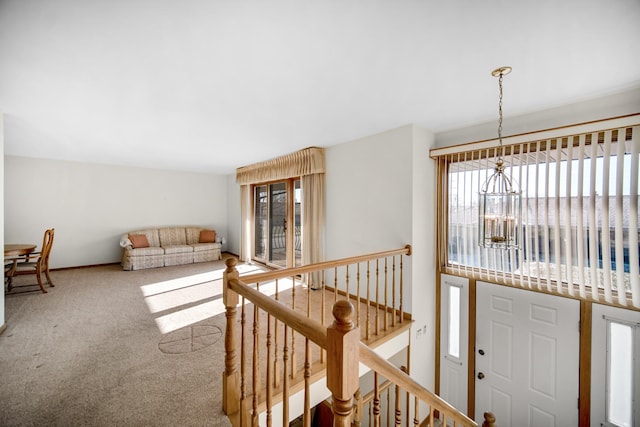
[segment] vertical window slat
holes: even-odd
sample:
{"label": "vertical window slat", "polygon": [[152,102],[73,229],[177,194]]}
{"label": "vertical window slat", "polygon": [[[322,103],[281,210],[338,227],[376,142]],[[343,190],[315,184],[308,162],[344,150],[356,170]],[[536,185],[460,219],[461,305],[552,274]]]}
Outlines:
{"label": "vertical window slat", "polygon": [[561,257],[561,246],[560,227],[561,217],[560,202],[561,198],[560,191],[562,156],[562,140],[559,138],[556,143],[556,158],[554,205],[554,247],[555,269],[555,273],[554,277],[556,281],[556,288],[559,293],[563,294],[563,283]]}
{"label": "vertical window slat", "polygon": [[546,149],[546,160],[545,165],[548,165],[545,169],[544,188],[544,214],[543,218],[544,248],[545,274],[547,291],[552,291],[551,282],[550,244],[549,221],[549,204],[550,172],[549,168],[550,162],[550,140],[545,141]]}
{"label": "vertical window slat", "polygon": [[585,144],[586,136],[581,134],[579,138],[578,157],[578,171],[577,175],[578,179],[577,192],[577,224],[576,228],[577,242],[578,279],[579,283],[580,298],[586,298],[585,260],[585,246],[584,213],[583,199],[584,189],[584,175],[585,153]]}
{"label": "vertical window slat", "polygon": [[565,249],[566,259],[565,263],[566,267],[566,272],[568,291],[570,295],[574,296],[573,275],[573,244],[574,240],[572,231],[573,229],[573,223],[572,218],[573,214],[572,205],[572,175],[573,153],[573,138],[569,138],[566,155],[566,183],[565,206]]}
{"label": "vertical window slat", "polygon": [[623,207],[624,177],[624,166],[625,152],[624,133],[619,129],[616,147],[616,179],[615,208],[615,224],[614,231],[615,235],[614,240],[615,249],[616,281],[616,286],[618,294],[618,303],[622,305],[626,305],[626,291],[625,280],[624,243]]}
{"label": "vertical window slat", "polygon": [[590,281],[593,300],[599,301],[598,280],[598,240],[596,211],[596,201],[597,155],[597,142],[598,134],[591,134],[592,140],[590,150],[590,164],[591,170],[590,179],[589,202],[589,247]]}
{"label": "vertical window slat", "polygon": [[605,139],[603,145],[603,176],[602,201],[600,210],[601,214],[601,249],[602,263],[603,285],[605,297],[605,301],[610,303],[613,301],[612,297],[611,274],[610,229],[609,192],[610,157],[611,149],[611,144],[612,132],[608,130],[605,134]]}
{"label": "vertical window slat", "polygon": [[629,243],[630,285],[632,296],[632,303],[634,307],[640,307],[640,265],[639,267],[640,258],[638,250],[638,234],[636,230],[638,230],[638,198],[640,174],[639,175],[640,149],[640,127],[636,127],[632,128],[631,151],[630,174],[631,178],[629,204]]}

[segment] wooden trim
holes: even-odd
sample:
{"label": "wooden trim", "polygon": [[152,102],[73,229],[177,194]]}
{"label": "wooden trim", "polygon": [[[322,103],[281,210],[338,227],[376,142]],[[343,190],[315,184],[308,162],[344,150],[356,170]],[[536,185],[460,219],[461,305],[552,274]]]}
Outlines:
{"label": "wooden trim", "polygon": [[584,426],[590,425],[590,406],[591,384],[591,358],[592,336],[592,303],[587,301],[581,301],[580,306],[580,335],[579,378],[579,425]]}
{"label": "wooden trim", "polygon": [[477,326],[476,317],[477,310],[476,301],[476,279],[469,279],[469,289],[468,306],[469,310],[468,327],[468,377],[467,414],[470,418],[474,418],[475,410],[475,360],[476,324]]}
{"label": "wooden trim", "polygon": [[[552,280],[551,287],[551,291],[546,287],[546,278],[540,278],[543,288],[535,287],[523,287],[515,283],[519,281],[515,276],[509,273],[500,272],[497,281],[495,276],[491,272],[491,277],[487,277],[487,273],[483,273],[477,268],[466,267],[466,274],[457,269],[450,267],[444,266],[440,268],[440,273],[443,273],[471,279],[485,281],[489,283],[521,289],[550,295],[606,305],[634,311],[640,311],[640,307],[634,307],[631,303],[631,295],[627,296],[628,305],[623,305],[618,302],[617,291],[612,290],[612,302],[607,302],[604,298],[604,290],[599,288],[598,291],[598,300],[594,300],[591,292],[588,292],[587,299],[582,298],[579,293],[579,290],[574,283],[574,296],[567,292],[561,293],[556,291],[557,288],[556,281]],[[567,282],[563,282],[563,289],[566,289]]]}
{"label": "wooden trim", "polygon": [[437,272],[436,277],[435,308],[435,381],[434,392],[438,395],[440,395],[440,371],[441,365],[440,361],[441,347],[441,326],[442,320],[441,293],[442,295],[441,286],[441,274]]}
{"label": "wooden trim", "polygon": [[1,335],[5,332],[7,328],[7,324],[5,323],[0,326],[0,335]]}
{"label": "wooden trim", "polygon": [[[530,132],[503,137],[502,142],[503,146],[519,144],[540,140],[544,140],[572,136],[578,134],[597,132],[629,126],[635,126],[640,124],[640,113],[633,113],[633,114],[563,126]],[[471,151],[489,149],[498,147],[500,143],[499,139],[489,139],[478,141],[470,142],[444,147],[431,149],[429,155],[431,158],[436,159],[441,156]]]}

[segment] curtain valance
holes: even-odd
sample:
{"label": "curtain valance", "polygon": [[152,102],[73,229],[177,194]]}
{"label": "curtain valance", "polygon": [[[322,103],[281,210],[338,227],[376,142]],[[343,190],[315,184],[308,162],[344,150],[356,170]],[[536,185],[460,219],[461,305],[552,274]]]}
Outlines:
{"label": "curtain valance", "polygon": [[273,159],[238,168],[236,170],[236,183],[243,185],[272,181],[289,178],[321,173],[325,173],[325,155],[324,148],[314,147],[310,147],[305,149]]}

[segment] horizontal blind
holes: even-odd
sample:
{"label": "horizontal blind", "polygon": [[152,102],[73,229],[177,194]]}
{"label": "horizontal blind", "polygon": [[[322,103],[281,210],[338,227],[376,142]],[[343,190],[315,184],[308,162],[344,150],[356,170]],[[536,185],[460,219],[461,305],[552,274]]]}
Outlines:
{"label": "horizontal blind", "polygon": [[447,247],[443,267],[449,272],[541,291],[574,296],[606,303],[640,308],[640,275],[638,213],[640,126],[636,125],[505,145],[503,151],[505,171],[518,185],[522,193],[522,247],[518,250],[505,250],[478,247],[478,195],[483,183],[493,171],[498,154],[497,147],[487,147],[436,156],[447,164],[448,179],[441,181],[449,187],[439,193],[447,197],[439,202],[448,204],[441,217],[447,224],[439,224],[447,230],[441,243]]}

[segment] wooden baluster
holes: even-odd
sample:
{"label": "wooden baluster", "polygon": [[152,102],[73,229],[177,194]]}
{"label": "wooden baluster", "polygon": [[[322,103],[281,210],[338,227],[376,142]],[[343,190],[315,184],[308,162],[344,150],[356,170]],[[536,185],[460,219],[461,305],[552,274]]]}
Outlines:
{"label": "wooden baluster", "polygon": [[366,309],[366,324],[365,339],[369,341],[370,335],[370,308],[371,304],[370,293],[370,261],[367,261],[367,285],[366,296],[367,300]]}
{"label": "wooden baluster", "polygon": [[238,294],[229,288],[229,281],[233,279],[237,280],[239,277],[239,273],[236,268],[237,262],[236,258],[230,257],[225,261],[226,267],[223,277],[223,303],[225,306],[226,327],[225,328],[225,370],[223,374],[223,410],[225,414],[230,415],[236,413],[240,408],[239,404],[240,398],[240,381],[238,369],[237,336],[235,325],[236,321],[237,307],[239,299]]}
{"label": "wooden baluster", "polygon": [[387,415],[386,426],[390,426],[391,424],[390,420],[391,414],[392,411],[390,410],[391,406],[390,399],[391,395],[390,394],[390,388],[389,386],[386,390],[386,394],[387,400],[386,406],[387,410],[386,411]]}
{"label": "wooden baluster", "polygon": [[327,387],[332,393],[334,420],[334,427],[350,427],[353,405],[353,396],[359,386],[358,372],[359,358],[359,330],[354,326],[353,317],[354,310],[351,303],[345,299],[335,303],[332,309],[334,320],[333,324],[327,329]]}
{"label": "wooden baluster", "polygon": [[395,281],[396,269],[395,256],[393,256],[392,261],[392,315],[391,319],[392,323],[391,322],[392,327],[395,327],[396,323],[396,314],[397,316],[396,309],[396,279]]}
{"label": "wooden baluster", "polygon": [[358,263],[357,266],[357,279],[356,300],[356,325],[359,329],[360,325],[360,288],[361,290],[360,283],[360,263]]}
{"label": "wooden baluster", "polygon": [[337,303],[338,287],[338,282],[337,275],[338,277],[337,267],[334,267],[334,305],[336,301]]}
{"label": "wooden baluster", "polygon": [[[409,420],[410,408],[410,396],[411,396],[408,390],[405,392],[406,418],[406,426],[409,427],[410,419]],[[405,374],[409,375],[409,371],[408,367],[410,360],[410,355],[408,351],[407,354],[407,366],[403,366],[399,367]]]}
{"label": "wooden baluster", "polygon": [[[326,309],[325,286],[325,270],[322,270],[321,275],[321,290],[322,294],[321,295],[321,323],[324,327],[326,324],[325,313]],[[324,364],[325,358],[325,349],[321,347],[320,354],[320,362]]]}
{"label": "wooden baluster", "polygon": [[413,423],[414,427],[418,427],[420,423],[419,412],[419,400],[417,396],[415,397],[414,398],[414,414]]}
{"label": "wooden baluster", "polygon": [[253,319],[253,366],[252,387],[253,391],[252,406],[252,426],[257,427],[258,425],[258,402],[260,389],[259,378],[260,374],[259,341],[259,308],[254,304]]}
{"label": "wooden baluster", "polygon": [[[296,370],[297,362],[295,341],[295,337],[296,333],[293,329],[291,332],[291,349],[290,353],[291,367],[291,379],[295,380],[297,373],[297,368]],[[295,310],[295,275],[292,278],[292,309]]]}
{"label": "wooden baluster", "polygon": [[496,422],[495,424],[496,419],[494,414],[490,412],[484,412],[484,423],[483,421],[482,427],[496,427]]}
{"label": "wooden baluster", "polygon": [[304,404],[303,423],[304,427],[311,427],[311,419],[310,396],[310,365],[311,367],[310,360],[311,356],[310,349],[310,342],[308,338],[305,338],[305,352],[304,375]]}
{"label": "wooden baluster", "polygon": [[289,427],[289,385],[288,360],[289,356],[288,351],[288,326],[284,323],[284,329],[283,336],[284,340],[283,355],[283,427]]}
{"label": "wooden baluster", "polygon": [[403,323],[404,318],[403,309],[403,257],[401,253],[400,258],[400,291],[399,312],[399,319],[400,323]]}
{"label": "wooden baluster", "polygon": [[[279,325],[278,327],[279,322],[277,318],[274,318],[274,341],[273,380],[273,386],[276,390],[280,384],[280,365],[278,355],[278,348],[279,344],[278,337]],[[277,278],[275,281],[275,300],[279,300],[279,282]]]}
{"label": "wooden baluster", "polygon": [[373,410],[373,418],[375,427],[380,427],[380,401],[379,394],[378,373],[374,371],[374,387]]}
{"label": "wooden baluster", "polygon": [[266,339],[267,355],[266,370],[267,368],[266,377],[266,408],[267,406],[266,417],[267,427],[271,427],[272,425],[272,376],[273,370],[272,365],[272,345],[271,338],[272,340],[271,321],[271,316],[269,313],[267,316],[267,332]]}
{"label": "wooden baluster", "polygon": [[363,406],[361,392],[359,387],[354,396],[355,403],[354,408],[354,414],[352,426],[357,427],[361,426]]}
{"label": "wooden baluster", "polygon": [[[310,394],[310,371],[311,361],[310,342],[308,338],[305,338],[305,352],[304,375],[305,392],[304,399],[304,412],[303,421],[304,427],[310,427],[311,423]],[[310,287],[308,287],[307,292],[307,318],[311,318],[310,291]]]}
{"label": "wooden baluster", "polygon": [[246,298],[242,297],[241,302],[241,341],[240,366],[241,370],[240,377],[240,426],[244,426],[245,422],[244,417],[246,412],[245,407],[246,409],[246,376],[245,363],[246,359],[245,354],[246,354],[245,347],[245,326],[246,322],[245,303],[245,299]]}
{"label": "wooden baluster", "polygon": [[388,288],[388,257],[385,257],[384,264],[384,331],[388,331],[388,293],[389,295]]}
{"label": "wooden baluster", "polygon": [[380,306],[379,287],[379,259],[376,259],[376,280],[375,303],[376,308],[375,323],[375,335],[378,336],[379,334],[379,324],[380,326],[379,317]]}

